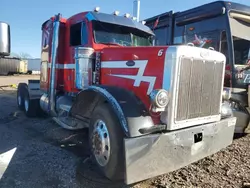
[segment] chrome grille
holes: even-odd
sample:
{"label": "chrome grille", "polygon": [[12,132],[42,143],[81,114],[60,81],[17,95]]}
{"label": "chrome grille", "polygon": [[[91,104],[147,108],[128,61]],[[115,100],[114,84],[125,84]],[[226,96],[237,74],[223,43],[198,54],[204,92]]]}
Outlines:
{"label": "chrome grille", "polygon": [[177,84],[178,91],[177,96],[177,110],[175,116],[175,121],[179,121],[183,120],[203,117],[215,115],[219,114],[221,99],[221,91],[223,75],[223,69],[224,67],[223,62],[214,63],[214,61],[206,61],[198,59],[194,59],[182,57],[180,62],[179,71],[179,81]]}

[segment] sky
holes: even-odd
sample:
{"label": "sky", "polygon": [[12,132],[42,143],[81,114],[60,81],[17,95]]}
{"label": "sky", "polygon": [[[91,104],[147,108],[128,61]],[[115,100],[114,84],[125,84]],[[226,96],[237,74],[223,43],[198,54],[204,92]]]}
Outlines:
{"label": "sky", "polygon": [[[40,58],[41,34],[41,27],[42,23],[57,13],[61,13],[63,17],[67,18],[80,12],[89,11],[93,10],[95,6],[100,6],[100,11],[106,13],[112,13],[117,9],[121,14],[130,13],[132,16],[133,10],[133,0],[70,0],[41,0],[43,1],[35,0],[0,0],[0,20],[10,24],[11,30],[11,52],[19,54],[22,53],[27,53],[36,58]],[[207,3],[214,1],[210,0],[141,0],[140,20],[142,20],[158,14],[174,10],[175,12],[184,10]],[[236,2],[250,6],[250,0],[233,0],[231,1]]]}

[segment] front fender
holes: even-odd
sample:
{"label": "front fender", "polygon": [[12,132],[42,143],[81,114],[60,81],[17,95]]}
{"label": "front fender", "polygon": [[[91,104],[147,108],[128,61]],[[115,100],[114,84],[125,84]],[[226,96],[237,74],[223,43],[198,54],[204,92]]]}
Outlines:
{"label": "front fender", "polygon": [[154,125],[152,119],[144,105],[139,98],[138,98],[131,92],[123,88],[116,87],[110,86],[105,86],[91,86],[86,89],[82,91],[77,95],[76,100],[71,110],[71,114],[77,114],[89,118],[91,117],[91,114],[96,106],[101,102],[108,102],[111,106],[116,114],[125,133],[129,137],[134,137],[142,135],[139,131],[139,129],[152,127]]}

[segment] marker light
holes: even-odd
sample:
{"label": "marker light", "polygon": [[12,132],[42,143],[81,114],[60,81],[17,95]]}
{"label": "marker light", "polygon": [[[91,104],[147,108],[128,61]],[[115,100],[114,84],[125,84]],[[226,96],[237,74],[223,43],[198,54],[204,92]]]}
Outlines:
{"label": "marker light", "polygon": [[189,30],[189,31],[193,31],[195,28],[194,27],[190,27]]}
{"label": "marker light", "polygon": [[224,100],[229,100],[231,97],[231,92],[230,88],[224,88],[222,94],[223,101]]}
{"label": "marker light", "polygon": [[136,17],[132,17],[132,20],[137,20],[137,18]]}
{"label": "marker light", "polygon": [[129,18],[130,16],[130,14],[126,13],[124,16],[124,17]]}
{"label": "marker light", "polygon": [[100,10],[100,7],[95,7],[94,11],[97,12],[101,11]]}
{"label": "marker light", "polygon": [[141,21],[141,22],[144,26],[146,23],[146,21]]}
{"label": "marker light", "polygon": [[117,15],[119,15],[119,11],[114,11],[113,15],[119,16]]}

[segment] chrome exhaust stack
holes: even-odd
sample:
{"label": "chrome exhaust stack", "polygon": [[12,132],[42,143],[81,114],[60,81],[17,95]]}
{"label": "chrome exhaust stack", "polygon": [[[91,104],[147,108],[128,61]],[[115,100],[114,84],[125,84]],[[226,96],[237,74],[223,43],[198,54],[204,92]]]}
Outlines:
{"label": "chrome exhaust stack", "polygon": [[52,59],[50,72],[50,76],[49,93],[49,112],[51,116],[57,116],[56,109],[55,111],[56,103],[55,105],[56,99],[55,85],[56,77],[56,62],[58,51],[59,32],[59,30],[61,14],[57,14],[59,15],[55,15],[53,22],[53,30],[52,45],[52,49],[51,55],[52,53]]}
{"label": "chrome exhaust stack", "polygon": [[1,22],[0,23],[0,56],[9,56],[10,54],[11,47],[10,34],[10,27],[7,23]]}

